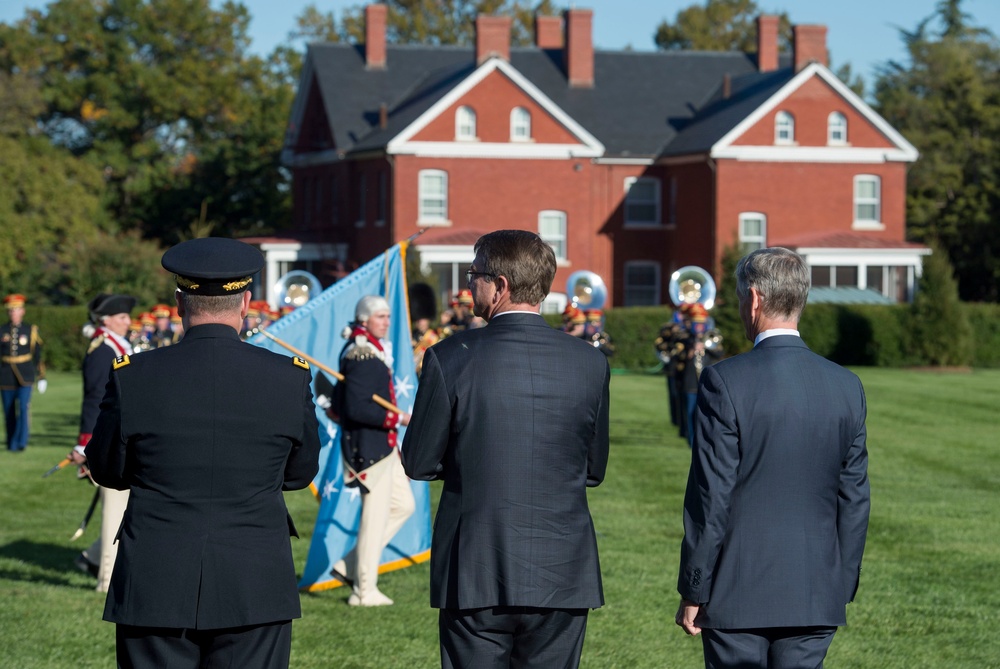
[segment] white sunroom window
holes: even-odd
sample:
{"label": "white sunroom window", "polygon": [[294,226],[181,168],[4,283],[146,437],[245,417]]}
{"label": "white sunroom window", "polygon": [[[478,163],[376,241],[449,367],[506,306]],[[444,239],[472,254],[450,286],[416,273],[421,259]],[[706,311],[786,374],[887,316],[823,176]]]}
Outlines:
{"label": "white sunroom window", "polygon": [[783,111],[779,111],[775,118],[775,144],[790,144],[794,143],[795,139],[794,117],[790,113]]}
{"label": "white sunroom window", "polygon": [[624,222],[626,226],[635,226],[648,227],[661,225],[660,196],[660,179],[645,177],[630,177],[625,180]]}
{"label": "white sunroom window", "polygon": [[440,170],[421,170],[419,174],[418,196],[419,200],[418,210],[419,222],[426,224],[443,223],[448,219],[448,173]]}
{"label": "white sunroom window", "polygon": [[529,111],[522,107],[516,107],[511,111],[510,126],[510,137],[511,141],[527,141],[531,139],[531,116]]}
{"label": "white sunroom window", "polygon": [[476,113],[472,108],[465,106],[460,106],[456,112],[456,139],[476,139]]}
{"label": "white sunroom window", "polygon": [[546,210],[539,213],[538,222],[538,233],[542,240],[549,244],[553,249],[557,261],[563,261],[567,259],[567,246],[566,242],[567,218],[565,211]]}

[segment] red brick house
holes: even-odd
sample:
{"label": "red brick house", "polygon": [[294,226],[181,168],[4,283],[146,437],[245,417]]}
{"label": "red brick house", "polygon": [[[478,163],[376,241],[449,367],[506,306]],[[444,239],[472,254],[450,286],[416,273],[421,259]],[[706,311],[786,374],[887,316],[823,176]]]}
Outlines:
{"label": "red brick house", "polygon": [[905,241],[905,183],[907,166],[918,152],[828,69],[825,26],[796,26],[792,58],[778,55],[778,18],[759,17],[758,53],[601,51],[592,48],[592,11],[572,8],[561,17],[537,17],[535,46],[511,48],[509,18],[478,16],[475,47],[392,45],[386,42],[386,6],[366,6],[366,44],[312,44],[308,50],[286,141],[284,161],[293,173],[295,228],[281,237],[257,240],[268,259],[266,285],[292,268],[308,268],[329,284],[328,262],[363,263],[395,242],[425,230],[415,243],[425,264],[437,274],[443,292],[462,288],[474,241],[481,233],[509,226],[537,231],[554,246],[560,265],[553,291],[562,289],[572,271],[589,270],[601,275],[608,287],[611,307],[668,303],[669,274],[683,265],[698,265],[716,272],[723,249],[735,243],[747,248],[782,245],[798,249],[812,266],[814,285],[900,301],[910,299],[926,248]]}

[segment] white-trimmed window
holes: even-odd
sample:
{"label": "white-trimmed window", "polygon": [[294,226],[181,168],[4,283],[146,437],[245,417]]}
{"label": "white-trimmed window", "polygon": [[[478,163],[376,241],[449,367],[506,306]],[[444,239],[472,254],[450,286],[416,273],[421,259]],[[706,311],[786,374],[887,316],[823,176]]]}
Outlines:
{"label": "white-trimmed window", "polygon": [[795,124],[794,117],[789,113],[784,111],[780,111],[776,114],[775,121],[775,144],[793,144],[795,140]]}
{"label": "white-trimmed window", "polygon": [[758,212],[744,212],[739,215],[739,240],[741,248],[743,254],[766,247],[766,215]]}
{"label": "white-trimmed window", "polygon": [[549,244],[553,249],[557,261],[565,261],[567,257],[566,233],[567,229],[567,217],[565,212],[554,210],[544,210],[539,213],[538,220],[538,233],[542,240]]}
{"label": "white-trimmed window", "polygon": [[834,111],[828,117],[828,145],[847,145],[847,119],[844,114]]}
{"label": "white-trimmed window", "polygon": [[531,137],[531,116],[529,111],[522,107],[516,107],[511,111],[510,122],[510,140],[516,142],[530,141]]}
{"label": "white-trimmed window", "polygon": [[425,225],[442,224],[448,221],[448,173],[440,170],[421,170],[419,174],[418,197],[419,201],[418,222]]}
{"label": "white-trimmed window", "polygon": [[653,227],[661,225],[660,197],[660,179],[645,177],[630,177],[625,179],[624,225],[628,226],[643,227]]}
{"label": "white-trimmed window", "polygon": [[625,261],[624,266],[624,288],[623,292],[624,306],[655,306],[660,304],[660,273],[661,267],[659,262],[639,260],[641,261]]}
{"label": "white-trimmed window", "polygon": [[472,108],[465,106],[460,106],[456,112],[456,139],[461,140],[469,140],[476,139],[476,113]]}
{"label": "white-trimmed window", "polygon": [[880,194],[880,177],[873,175],[856,175],[854,179],[854,226],[859,227],[881,227]]}

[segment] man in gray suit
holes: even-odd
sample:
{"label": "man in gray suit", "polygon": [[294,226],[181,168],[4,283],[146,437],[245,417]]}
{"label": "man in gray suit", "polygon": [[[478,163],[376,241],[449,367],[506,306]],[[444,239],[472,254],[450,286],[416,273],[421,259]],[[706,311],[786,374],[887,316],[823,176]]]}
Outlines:
{"label": "man in gray suit", "polygon": [[476,315],[488,321],[486,328],[463,331],[427,349],[412,418],[402,446],[403,467],[412,479],[444,481],[433,534],[431,564],[431,607],[438,608],[442,666],[483,668],[532,667],[554,669],[579,666],[588,610],[604,605],[595,531],[588,507],[586,488],[603,482],[608,456],[609,402],[609,367],[605,356],[587,343],[550,327],[538,313],[553,280],[557,266],[552,249],[533,232],[505,229],[482,236],[475,245],[475,259],[467,273]]}
{"label": "man in gray suit", "polygon": [[736,272],[740,316],[754,349],[703,370],[694,425],[695,443],[684,505],[684,530],[678,586],[682,599],[675,621],[690,635],[702,634],[706,667],[790,669],[821,667],[837,626],[846,624],[845,608],[857,590],[870,506],[866,443],[866,400],[857,376],[809,351],[796,330],[810,287],[809,268],[800,256],[782,247],[757,250],[740,260]]}

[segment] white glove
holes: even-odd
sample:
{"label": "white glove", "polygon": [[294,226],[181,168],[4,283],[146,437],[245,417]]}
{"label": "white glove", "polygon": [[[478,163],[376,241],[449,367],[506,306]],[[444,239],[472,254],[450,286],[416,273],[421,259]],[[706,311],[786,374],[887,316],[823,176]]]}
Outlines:
{"label": "white glove", "polygon": [[37,389],[40,394],[44,394],[47,389],[47,379],[40,379],[37,383]]}

